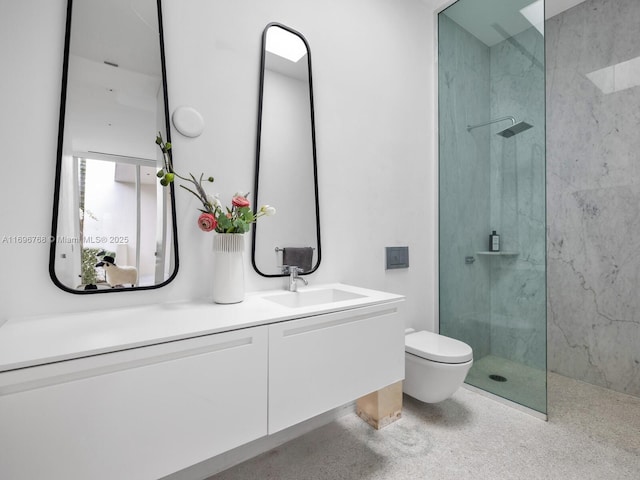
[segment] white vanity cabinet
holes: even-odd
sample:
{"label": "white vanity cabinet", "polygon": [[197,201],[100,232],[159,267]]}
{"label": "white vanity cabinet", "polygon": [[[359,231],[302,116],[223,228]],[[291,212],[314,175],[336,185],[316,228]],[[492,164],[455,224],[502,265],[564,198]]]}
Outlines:
{"label": "white vanity cabinet", "polygon": [[398,311],[404,296],[332,283],[298,292],[256,292],[240,304],[216,305],[206,302],[159,304],[127,309],[8,321],[0,325],[0,480],[155,480],[212,459],[217,455],[299,423],[403,379],[404,375],[404,323]]}
{"label": "white vanity cabinet", "polygon": [[397,304],[388,304],[360,308],[269,325],[269,435],[396,382],[404,378],[404,329],[402,321],[397,314]]}
{"label": "white vanity cabinet", "polygon": [[267,325],[239,330],[5,372],[0,374],[0,478],[10,480],[73,480],[156,479],[204,460],[267,434]]}

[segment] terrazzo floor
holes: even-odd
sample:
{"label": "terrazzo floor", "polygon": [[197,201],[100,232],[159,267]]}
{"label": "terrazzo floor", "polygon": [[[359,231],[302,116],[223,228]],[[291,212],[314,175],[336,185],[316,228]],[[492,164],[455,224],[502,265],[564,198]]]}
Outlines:
{"label": "terrazzo floor", "polygon": [[213,476],[208,480],[335,480],[492,479],[596,479],[601,480],[640,479],[640,398],[622,394],[549,373],[549,421],[545,422],[466,389],[460,388],[452,398],[438,404],[423,404],[405,395],[403,416],[400,420],[379,431],[374,430],[355,415],[351,414],[239,465]]}

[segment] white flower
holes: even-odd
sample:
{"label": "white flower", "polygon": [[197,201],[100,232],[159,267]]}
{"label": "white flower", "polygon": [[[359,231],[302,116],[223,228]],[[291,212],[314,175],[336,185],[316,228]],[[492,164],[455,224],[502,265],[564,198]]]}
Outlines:
{"label": "white flower", "polygon": [[221,202],[219,198],[219,194],[217,192],[214,196],[208,195],[207,194],[207,199],[212,206],[216,209],[222,209],[223,207]]}
{"label": "white flower", "polygon": [[276,208],[272,206],[267,205],[263,205],[260,209],[260,212],[267,216],[272,216],[276,214]]}

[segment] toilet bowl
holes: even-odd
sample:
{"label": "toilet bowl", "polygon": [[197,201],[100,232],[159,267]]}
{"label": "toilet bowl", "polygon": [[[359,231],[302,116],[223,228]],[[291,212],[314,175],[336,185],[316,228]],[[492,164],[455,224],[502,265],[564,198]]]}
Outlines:
{"label": "toilet bowl", "polygon": [[410,396],[427,403],[437,403],[450,397],[462,384],[473,362],[473,353],[471,347],[464,342],[431,332],[425,331],[414,331],[410,328],[405,336],[405,379],[403,385],[403,391]]}

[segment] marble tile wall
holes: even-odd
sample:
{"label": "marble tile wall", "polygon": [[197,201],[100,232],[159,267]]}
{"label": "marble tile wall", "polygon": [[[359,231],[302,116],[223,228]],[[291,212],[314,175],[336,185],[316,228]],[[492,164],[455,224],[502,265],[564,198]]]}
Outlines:
{"label": "marble tile wall", "polygon": [[[638,32],[640,21],[640,2],[636,0],[589,0],[546,21],[547,62],[547,136],[548,272],[548,357],[551,370],[570,377],[634,395],[640,395],[640,220],[640,86],[640,78],[622,78],[626,68],[640,55]],[[590,73],[597,72],[610,80],[607,85],[593,83]],[[617,69],[601,70],[618,64]]]}
{"label": "marble tile wall", "polygon": [[[489,184],[490,174],[489,154],[490,146],[488,135],[465,129],[467,125],[485,122],[490,110],[489,99],[489,48],[442,13],[439,17],[439,132],[439,238],[440,246],[439,269],[440,313],[439,324],[441,333],[465,341],[473,346],[475,358],[479,358],[490,353],[489,321],[490,317],[490,264],[477,257],[476,252],[487,249],[490,208]],[[466,256],[475,257],[475,263],[465,264]]]}
{"label": "marble tile wall", "polygon": [[501,234],[502,252],[515,252],[515,256],[491,257],[491,350],[494,355],[540,369],[546,369],[546,290],[545,267],[545,120],[544,99],[545,83],[544,60],[544,37],[533,27],[491,47],[490,52],[491,118],[514,116],[517,121],[525,121],[533,127],[507,139],[495,133],[509,126],[508,120],[493,125],[490,130],[491,154],[491,228]]}
{"label": "marble tile wall", "polygon": [[[544,114],[544,38],[533,28],[490,48],[444,15],[440,15],[439,41],[440,187],[440,332],[472,344],[476,360],[491,354],[541,369],[546,369],[545,223]],[[467,131],[467,126],[510,115],[531,123],[535,127],[507,140],[496,132],[510,125],[508,121]],[[488,250],[489,232],[494,229],[501,233],[502,251],[515,252],[516,256],[495,256],[479,254]],[[464,256],[474,256],[475,264],[464,264]]]}
{"label": "marble tile wall", "polygon": [[[440,332],[468,342],[473,346],[475,359],[491,354],[544,369],[546,356],[545,343],[546,334],[545,305],[544,104],[541,100],[544,90],[544,38],[533,28],[511,39],[489,48],[441,14],[439,63],[440,127]],[[508,121],[467,132],[466,125],[483,123],[491,119],[510,115],[526,121],[535,127],[507,140],[495,133],[508,126]],[[516,252],[517,256],[491,256],[477,253],[488,250],[488,235],[493,228],[501,234],[502,250]],[[477,261],[469,266],[462,261],[466,255],[473,255]]]}

